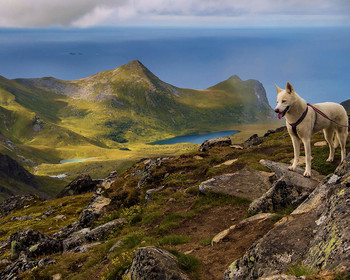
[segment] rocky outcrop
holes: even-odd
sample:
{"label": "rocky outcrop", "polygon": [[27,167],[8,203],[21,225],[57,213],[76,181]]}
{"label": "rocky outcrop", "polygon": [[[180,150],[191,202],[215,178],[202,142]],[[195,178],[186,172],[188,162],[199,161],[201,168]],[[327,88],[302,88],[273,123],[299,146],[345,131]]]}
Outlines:
{"label": "rocky outcrop", "polygon": [[42,233],[32,229],[29,228],[22,230],[12,234],[10,237],[11,247],[11,257],[14,259],[18,258],[21,253],[23,253],[29,257],[35,257],[40,256],[46,254],[50,254],[62,251],[63,247],[61,242]]}
{"label": "rocky outcrop", "polygon": [[27,203],[36,199],[38,199],[38,197],[34,195],[28,194],[27,195],[23,195],[13,196],[5,200],[1,203],[0,204],[0,212],[2,216],[6,216],[7,215],[12,211],[18,209],[22,207]]}
{"label": "rocky outcrop", "polygon": [[257,134],[253,134],[255,135],[250,136],[250,138],[246,140],[243,144],[243,147],[247,148],[252,146],[256,146],[262,143],[263,141],[263,137],[259,137]]}
{"label": "rocky outcrop", "polygon": [[327,270],[339,273],[350,273],[350,256],[349,252],[350,244],[349,226],[350,222],[350,153],[344,162],[336,169],[335,173],[324,179],[315,189],[312,193],[291,215],[249,248],[243,257],[233,262],[225,273],[223,280],[244,279],[274,279],[275,275],[285,274],[287,268],[294,264],[298,264],[318,270]]}
{"label": "rocky outcrop", "polygon": [[97,181],[93,181],[91,177],[88,175],[80,175],[65,187],[57,196],[57,198],[74,195],[82,194],[96,191],[98,183]]}
{"label": "rocky outcrop", "polygon": [[118,178],[118,174],[117,171],[112,171],[103,181],[101,184],[101,186],[105,189],[109,189],[114,181]]}
{"label": "rocky outcrop", "polygon": [[204,141],[201,145],[199,149],[200,152],[205,152],[212,148],[212,147],[217,146],[228,146],[232,145],[232,139],[231,141],[230,137],[227,136],[225,137],[221,137]]}
{"label": "rocky outcrop", "polygon": [[232,174],[226,174],[214,177],[200,184],[199,189],[200,192],[204,193],[209,191],[233,196],[237,197],[246,198],[253,200],[259,197],[265,193],[271,186],[274,174],[272,173],[254,170],[249,168],[244,168]]}
{"label": "rocky outcrop", "polygon": [[81,213],[79,219],[79,223],[81,227],[88,227],[101,215],[103,211],[103,207],[104,207],[110,204],[111,200],[110,198],[104,196],[100,190],[98,190],[93,196],[87,206]]}
{"label": "rocky outcrop", "polygon": [[88,228],[84,228],[78,231],[71,233],[68,237],[63,240],[63,247],[65,251],[73,249],[87,242],[91,242],[99,240],[103,240],[109,234],[114,230],[118,229],[118,227],[119,227],[127,222],[124,218],[120,218],[111,221],[107,223],[101,225],[93,229]]}
{"label": "rocky outcrop", "polygon": [[160,249],[156,247],[143,247],[145,248],[140,248],[136,251],[135,256],[129,269],[126,275],[132,280],[149,280],[153,279],[174,280],[189,280],[189,277],[182,272],[179,268],[177,264],[176,257],[164,250]]}
{"label": "rocky outcrop", "polygon": [[12,280],[17,279],[17,275],[22,272],[38,267],[42,268],[48,265],[56,263],[55,262],[55,260],[51,258],[43,258],[39,260],[32,260],[26,257],[23,257],[12,264],[6,267],[0,274],[0,279],[5,280]]}
{"label": "rocky outcrop", "polygon": [[293,172],[288,170],[288,165],[282,163],[274,162],[267,160],[261,160],[260,163],[275,172],[277,180],[268,191],[259,198],[252,202],[248,210],[249,215],[254,215],[258,213],[269,212],[273,212],[284,209],[289,206],[296,207],[302,203],[320,182],[322,177],[314,170],[312,178],[307,178],[302,175],[304,171],[300,168],[298,168]]}

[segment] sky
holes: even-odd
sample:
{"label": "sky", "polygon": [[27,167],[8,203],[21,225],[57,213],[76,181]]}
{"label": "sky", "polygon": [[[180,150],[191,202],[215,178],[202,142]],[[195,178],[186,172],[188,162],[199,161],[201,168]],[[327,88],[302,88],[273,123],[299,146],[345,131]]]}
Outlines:
{"label": "sky", "polygon": [[232,27],[267,27],[338,26],[350,26],[350,0],[344,0],[68,0],[0,0],[0,27],[40,28],[53,27],[60,27],[65,28],[76,27],[83,28],[101,26],[149,26]]}

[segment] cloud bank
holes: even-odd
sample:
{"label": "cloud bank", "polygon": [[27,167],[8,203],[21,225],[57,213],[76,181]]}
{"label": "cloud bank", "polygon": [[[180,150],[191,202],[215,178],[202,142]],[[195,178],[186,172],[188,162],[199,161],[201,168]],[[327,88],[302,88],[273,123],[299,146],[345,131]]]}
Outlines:
{"label": "cloud bank", "polygon": [[224,24],[230,24],[234,26],[297,25],[350,25],[350,1],[346,0],[224,0],[69,0],[0,0],[1,7],[0,12],[0,26],[9,27],[46,27],[50,26],[85,27],[100,25],[110,25],[114,26],[123,25],[199,25],[204,23],[209,25]]}

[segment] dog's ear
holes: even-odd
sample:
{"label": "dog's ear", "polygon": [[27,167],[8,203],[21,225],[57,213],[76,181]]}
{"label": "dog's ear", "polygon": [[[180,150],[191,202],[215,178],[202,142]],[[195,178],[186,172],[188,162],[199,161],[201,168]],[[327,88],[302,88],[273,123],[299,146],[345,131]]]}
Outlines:
{"label": "dog's ear", "polygon": [[281,92],[283,90],[276,85],[278,84],[275,84],[275,86],[277,90],[277,94]]}
{"label": "dog's ear", "polygon": [[294,89],[292,85],[288,82],[287,81],[286,88],[286,92],[290,94],[294,93]]}

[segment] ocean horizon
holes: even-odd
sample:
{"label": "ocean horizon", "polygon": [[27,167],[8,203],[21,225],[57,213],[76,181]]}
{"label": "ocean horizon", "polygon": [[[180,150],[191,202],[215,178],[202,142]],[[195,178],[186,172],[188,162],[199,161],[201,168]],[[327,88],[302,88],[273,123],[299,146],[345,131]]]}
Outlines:
{"label": "ocean horizon", "polygon": [[238,75],[242,80],[257,79],[264,85],[271,106],[274,107],[276,92],[274,84],[284,88],[287,81],[291,82],[297,92],[310,103],[330,101],[341,102],[350,98],[348,90],[350,55],[350,28],[343,27],[321,28],[247,28],[243,29],[189,28],[137,28],[126,27],[122,28],[58,29],[24,29],[0,28],[0,75],[10,79],[19,78],[28,78],[53,77],[65,80],[72,80],[90,76],[98,72],[115,68],[136,59],[141,61],[146,67],[162,80],[175,86],[183,88],[206,89],[234,75]]}

